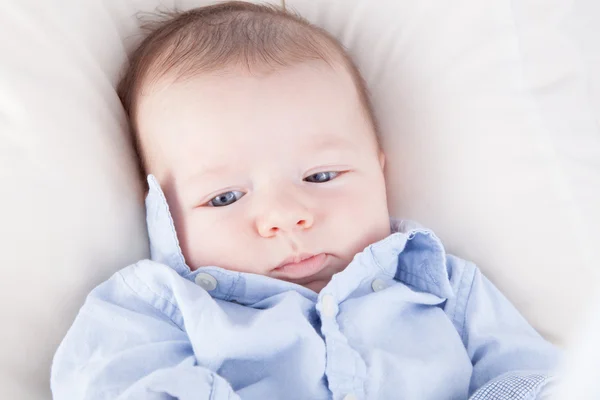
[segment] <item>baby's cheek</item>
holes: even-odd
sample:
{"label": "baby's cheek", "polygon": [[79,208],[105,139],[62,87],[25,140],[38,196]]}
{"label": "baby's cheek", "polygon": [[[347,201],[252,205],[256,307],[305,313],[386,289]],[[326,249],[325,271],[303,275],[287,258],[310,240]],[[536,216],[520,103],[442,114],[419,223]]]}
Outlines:
{"label": "baby's cheek", "polygon": [[197,215],[189,219],[187,241],[188,254],[185,259],[189,258],[188,264],[193,264],[195,268],[208,265],[213,265],[232,270],[246,272],[253,272],[252,266],[249,261],[257,258],[255,254],[251,254],[256,247],[251,242],[250,224],[243,212],[243,207],[233,208],[229,210],[218,210],[214,209],[202,210],[203,215]]}
{"label": "baby's cheek", "polygon": [[390,232],[388,211],[384,192],[376,185],[372,186],[366,185],[359,186],[357,185],[348,190],[329,207],[329,219],[336,236],[346,243],[339,243],[349,255],[362,251],[365,247],[388,236]]}
{"label": "baby's cheek", "polygon": [[191,268],[196,269],[201,266],[212,265],[220,266],[223,262],[223,256],[230,252],[232,245],[231,228],[230,223],[227,218],[223,218],[219,210],[211,210],[209,209],[192,211],[186,220],[186,232],[183,238],[182,248],[186,261]]}

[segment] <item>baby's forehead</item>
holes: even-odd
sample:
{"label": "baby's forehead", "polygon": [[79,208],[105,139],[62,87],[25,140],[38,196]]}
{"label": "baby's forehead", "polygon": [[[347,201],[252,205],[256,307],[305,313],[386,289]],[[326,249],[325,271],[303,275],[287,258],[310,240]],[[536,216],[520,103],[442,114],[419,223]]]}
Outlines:
{"label": "baby's forehead", "polygon": [[220,122],[225,124],[240,122],[236,119],[245,118],[250,122],[259,118],[264,114],[272,114],[273,122],[277,122],[278,116],[291,118],[294,114],[289,107],[297,108],[309,117],[313,114],[334,114],[340,107],[357,105],[358,96],[348,75],[315,62],[300,64],[266,74],[252,74],[242,71],[227,71],[209,74],[203,74],[182,79],[159,82],[147,91],[140,104],[142,117],[151,117],[158,114],[166,118],[184,115],[189,118],[195,118],[197,114],[202,114],[202,118],[207,121],[224,118]]}
{"label": "baby's forehead", "polygon": [[[136,123],[157,113],[163,113],[169,107],[168,114],[180,114],[198,105],[203,108],[193,112],[202,112],[206,109],[222,113],[229,110],[232,115],[256,108],[261,103],[272,101],[275,109],[282,103],[290,106],[298,106],[308,111],[319,106],[323,107],[322,111],[335,111],[336,107],[346,105],[363,106],[358,89],[351,75],[342,65],[330,65],[320,60],[315,60],[273,70],[261,71],[251,71],[238,67],[227,67],[218,71],[187,76],[165,75],[159,79],[151,80],[142,88],[138,108]],[[269,108],[260,111],[269,113]],[[366,114],[369,112],[362,107]]]}
{"label": "baby's forehead", "polygon": [[[360,130],[362,136],[373,135],[362,115],[361,104],[349,73],[340,68],[332,68],[326,64],[317,62],[300,64],[275,71],[269,74],[251,75],[247,71],[225,70],[212,74],[203,74],[190,78],[160,82],[146,94],[140,103],[139,124],[142,147],[147,154],[159,153],[186,154],[198,154],[213,160],[230,159],[232,148],[240,148],[270,156],[262,150],[265,146],[281,152],[289,151],[290,155],[308,155],[316,150],[327,149],[341,151],[345,142],[352,139],[353,130]],[[175,157],[163,157],[165,162],[174,162]]]}

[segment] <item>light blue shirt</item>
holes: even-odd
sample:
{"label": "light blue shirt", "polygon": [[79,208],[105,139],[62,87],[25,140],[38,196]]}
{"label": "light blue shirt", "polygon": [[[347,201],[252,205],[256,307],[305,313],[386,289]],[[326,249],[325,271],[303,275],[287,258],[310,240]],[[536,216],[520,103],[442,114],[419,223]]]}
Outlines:
{"label": "light blue shirt", "polygon": [[259,275],[229,271],[213,265],[192,271],[186,266],[163,193],[151,175],[146,205],[152,260],[143,260],[121,270],[91,292],[54,357],[50,382],[55,400],[100,399],[214,399],[310,399],[418,399],[540,399],[559,357],[557,349],[539,335],[473,264],[448,254],[433,232],[408,222],[391,220],[392,234],[358,253],[344,271],[337,273],[319,294],[298,285]]}

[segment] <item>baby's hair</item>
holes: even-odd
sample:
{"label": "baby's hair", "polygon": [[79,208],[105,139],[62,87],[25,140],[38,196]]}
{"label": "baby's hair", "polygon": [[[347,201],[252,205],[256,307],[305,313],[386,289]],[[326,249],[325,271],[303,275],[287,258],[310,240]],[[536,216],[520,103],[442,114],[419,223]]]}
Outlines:
{"label": "baby's hair", "polygon": [[231,1],[180,12],[162,12],[162,18],[143,25],[143,29],[151,31],[131,56],[129,65],[117,87],[117,91],[129,119],[135,146],[143,174],[147,169],[146,161],[141,150],[136,120],[137,102],[142,88],[168,75],[170,79],[179,80],[205,73],[216,72],[231,67],[241,67],[250,73],[265,74],[306,61],[321,60],[331,65],[339,64],[348,71],[353,80],[366,117],[377,136],[378,129],[365,83],[358,69],[342,45],[325,30],[310,23],[299,15],[278,6],[237,1]]}

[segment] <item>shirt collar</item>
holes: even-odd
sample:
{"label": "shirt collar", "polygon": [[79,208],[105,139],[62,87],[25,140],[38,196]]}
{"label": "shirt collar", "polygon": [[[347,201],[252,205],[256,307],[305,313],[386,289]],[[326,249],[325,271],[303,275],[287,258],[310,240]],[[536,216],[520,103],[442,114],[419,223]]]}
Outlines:
{"label": "shirt collar", "polygon": [[[427,292],[443,298],[451,298],[453,294],[446,265],[446,255],[442,244],[432,231],[423,228],[413,221],[390,218],[391,235],[384,239],[368,246],[354,257],[353,261],[343,272],[335,275],[327,288],[334,288],[338,295],[345,297],[343,293],[349,294],[357,284],[356,277],[369,273],[366,269],[376,265],[380,272],[396,279],[417,290]],[[147,226],[149,238],[151,260],[169,266],[180,275],[189,279],[194,274],[186,263],[177,236],[174,223],[164,194],[154,175],[148,175],[147,179],[149,190],[145,200]],[[260,288],[265,289],[270,278],[243,273],[228,271],[218,267],[208,266],[198,269],[220,275],[229,282],[231,287],[243,287],[244,275],[253,275],[253,280],[259,283]],[[228,300],[236,295],[232,289],[223,291],[222,297]],[[293,284],[282,282],[281,288],[291,285],[297,287]]]}
{"label": "shirt collar", "polygon": [[164,264],[172,268],[180,275],[188,275],[191,271],[185,262],[176,232],[174,223],[164,194],[156,178],[152,175],[148,175],[147,179],[149,190],[145,200],[146,210],[146,219],[149,238],[151,260]]}

